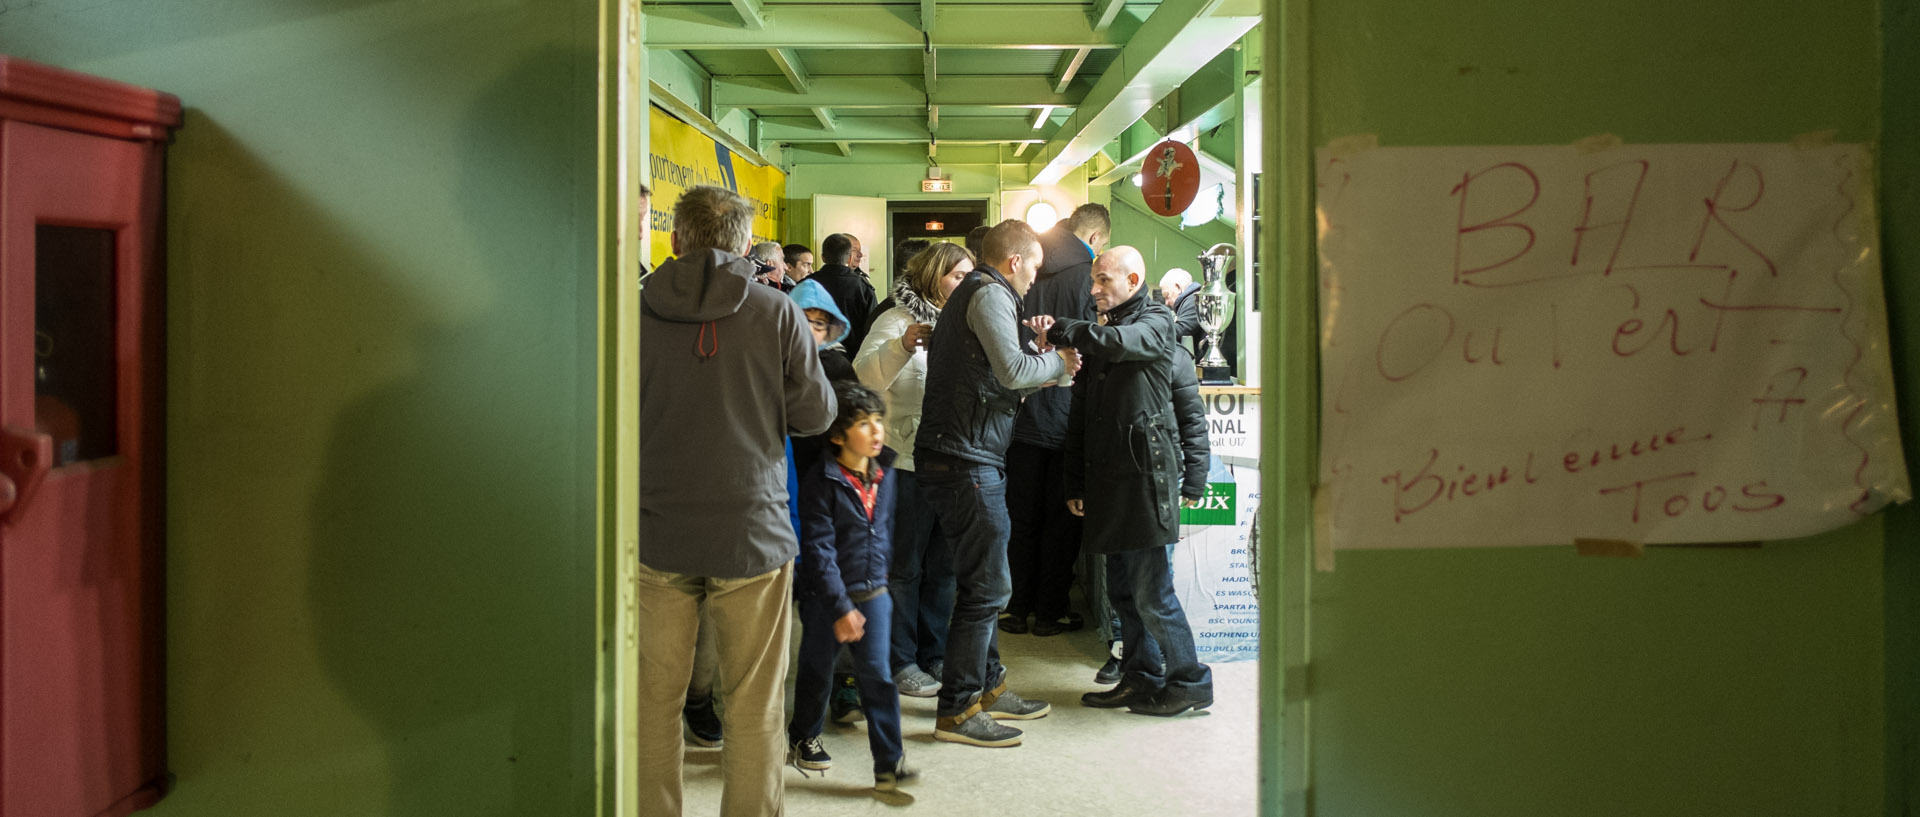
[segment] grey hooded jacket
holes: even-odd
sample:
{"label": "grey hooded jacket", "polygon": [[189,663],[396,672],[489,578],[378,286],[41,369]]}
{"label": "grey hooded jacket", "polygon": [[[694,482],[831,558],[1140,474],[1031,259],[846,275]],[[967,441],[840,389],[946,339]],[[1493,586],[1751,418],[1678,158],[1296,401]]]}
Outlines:
{"label": "grey hooded jacket", "polygon": [[746,578],[772,571],[797,556],[798,546],[788,513],[785,436],[821,434],[830,424],[837,408],[801,308],[777,288],[752,284],[753,263],[714,249],[664,263],[647,281],[641,295],[640,339],[640,478],[639,561],[657,571],[713,578]]}

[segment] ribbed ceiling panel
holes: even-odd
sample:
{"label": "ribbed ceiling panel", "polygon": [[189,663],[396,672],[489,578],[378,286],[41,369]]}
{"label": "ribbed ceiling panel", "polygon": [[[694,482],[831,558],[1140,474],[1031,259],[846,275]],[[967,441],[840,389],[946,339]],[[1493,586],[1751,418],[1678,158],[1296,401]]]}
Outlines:
{"label": "ribbed ceiling panel", "polygon": [[764,50],[699,50],[687,52],[700,66],[713,76],[736,76],[781,75],[781,71]]}
{"label": "ribbed ceiling panel", "polygon": [[807,71],[813,76],[854,76],[900,74],[919,76],[923,71],[922,51],[907,49],[859,49],[837,50],[802,49],[797,51]]}

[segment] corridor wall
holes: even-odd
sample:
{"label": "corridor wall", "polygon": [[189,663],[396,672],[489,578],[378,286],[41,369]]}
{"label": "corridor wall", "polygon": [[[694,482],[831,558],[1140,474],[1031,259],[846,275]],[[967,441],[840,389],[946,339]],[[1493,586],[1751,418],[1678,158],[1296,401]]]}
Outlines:
{"label": "corridor wall", "polygon": [[595,375],[596,3],[587,0],[444,3],[431,0],[122,0],[42,0],[0,14],[0,51],[179,94],[189,112],[168,155],[168,751],[178,784],[154,817],[591,815],[595,802]]}
{"label": "corridor wall", "polygon": [[[1417,814],[1427,817],[1881,814],[1886,786],[1886,519],[1875,517],[1827,535],[1745,549],[1657,548],[1633,560],[1580,558],[1563,542],[1540,548],[1339,552],[1335,572],[1311,576],[1311,664],[1303,681],[1311,708],[1308,793],[1316,814]],[[1286,103],[1286,114],[1307,113],[1314,145],[1357,134],[1376,134],[1383,145],[1563,144],[1605,132],[1631,142],[1783,142],[1805,133],[1835,129],[1841,141],[1868,142],[1880,137],[1878,5],[1871,0],[1840,0],[1815,7],[1786,2],[1499,2],[1444,6],[1377,0],[1310,2],[1310,95]],[[1896,314],[1920,308],[1911,293],[1893,298]]]}

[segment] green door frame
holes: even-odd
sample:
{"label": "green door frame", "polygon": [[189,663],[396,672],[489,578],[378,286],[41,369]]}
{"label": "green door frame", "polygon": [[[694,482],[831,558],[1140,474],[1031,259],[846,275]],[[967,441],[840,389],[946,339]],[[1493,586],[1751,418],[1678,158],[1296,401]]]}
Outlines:
{"label": "green door frame", "polygon": [[[1262,312],[1271,317],[1261,364],[1267,395],[1262,401],[1263,459],[1260,524],[1270,545],[1260,551],[1260,572],[1276,579],[1261,584],[1260,753],[1260,812],[1264,815],[1309,815],[1307,603],[1312,561],[1312,488],[1315,467],[1316,323],[1311,202],[1312,152],[1309,135],[1307,22],[1308,0],[1266,0],[1262,49],[1276,81],[1262,82],[1263,120],[1270,124],[1262,148],[1268,183],[1262,185],[1261,212],[1270,214],[1261,252],[1277,275],[1272,285],[1262,287]],[[645,252],[636,206],[647,146],[647,102],[640,0],[600,0],[600,36],[598,246],[598,329],[602,342],[598,361],[597,566],[597,816],[635,816],[635,678],[633,573],[637,552],[637,481],[638,330],[638,269]]]}
{"label": "green door frame", "polygon": [[1309,611],[1314,531],[1312,491],[1317,465],[1317,318],[1311,194],[1313,167],[1310,138],[1308,0],[1264,0],[1261,54],[1268,72],[1261,85],[1264,130],[1261,195],[1262,231],[1260,253],[1273,275],[1260,290],[1263,331],[1261,360],[1262,498],[1259,523],[1263,533],[1258,570],[1270,580],[1260,582],[1260,814],[1300,817],[1311,814],[1308,679],[1310,675]]}
{"label": "green door frame", "polygon": [[638,408],[638,272],[646,249],[638,221],[638,197],[648,153],[648,102],[639,0],[601,0],[599,7],[599,60],[597,236],[597,335],[601,340],[597,363],[596,564],[596,688],[596,817],[632,817],[637,814],[636,781],[637,722],[633,716],[637,693],[636,617],[634,587],[637,560]]}

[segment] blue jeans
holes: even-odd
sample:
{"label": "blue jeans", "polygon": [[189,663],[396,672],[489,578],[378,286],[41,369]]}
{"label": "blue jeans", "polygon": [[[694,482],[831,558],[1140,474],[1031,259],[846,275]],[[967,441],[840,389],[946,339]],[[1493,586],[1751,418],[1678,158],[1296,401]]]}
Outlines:
{"label": "blue jeans", "polygon": [[955,717],[970,708],[984,692],[994,689],[1004,680],[1005,670],[998,659],[996,618],[1009,600],[1011,589],[1006,549],[1010,527],[1005,495],[1005,475],[1001,468],[930,454],[917,458],[920,482],[952,550],[957,593],[948,631],[946,660],[937,712],[940,717]]}
{"label": "blue jeans", "polygon": [[1123,647],[1122,672],[1154,686],[1190,693],[1199,697],[1211,698],[1211,671],[1199,662],[1192,630],[1172,587],[1168,545],[1108,554],[1108,595],[1122,621]]}
{"label": "blue jeans", "polygon": [[[903,755],[898,691],[893,682],[888,657],[892,608],[891,595],[884,593],[853,606],[866,618],[864,638],[846,645],[853,660],[853,672],[868,722],[867,730],[875,771],[893,771]],[[793,718],[788,727],[789,742],[817,736],[823,731],[831,691],[834,660],[841,651],[834,634],[835,614],[829,602],[818,598],[809,598],[798,601],[802,635],[795,671],[795,702]]]}
{"label": "blue jeans", "polygon": [[951,554],[915,471],[896,469],[893,473],[897,481],[893,536],[894,549],[889,574],[889,592],[893,596],[892,665],[896,672],[912,664],[923,669],[945,659],[948,622],[954,605],[955,583]]}

